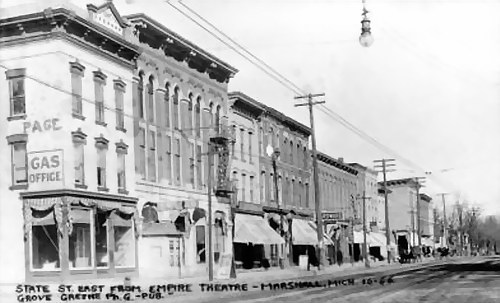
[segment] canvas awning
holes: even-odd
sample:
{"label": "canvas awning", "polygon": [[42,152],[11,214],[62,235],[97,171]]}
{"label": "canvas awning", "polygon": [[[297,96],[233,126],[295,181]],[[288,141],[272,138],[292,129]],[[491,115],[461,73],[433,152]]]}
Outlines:
{"label": "canvas awning", "polygon": [[293,237],[292,241],[293,245],[315,245],[318,243],[317,239],[317,235],[316,231],[307,221],[299,219],[293,219],[292,224],[292,237]]}
{"label": "canvas awning", "polygon": [[233,242],[238,243],[268,244],[283,244],[285,243],[284,239],[279,236],[269,225],[262,217],[258,216],[249,215],[243,214],[236,214],[235,221],[235,233]]}
{"label": "canvas awning", "polygon": [[423,237],[422,236],[421,241],[422,245],[432,247],[436,246],[435,245],[434,241],[431,238]]}
{"label": "canvas awning", "polygon": [[372,233],[367,234],[367,237],[369,234],[369,245],[373,247],[386,247],[387,245],[386,241],[386,236],[380,233],[374,232],[370,232]]}
{"label": "canvas awning", "polygon": [[[332,235],[328,235],[330,234],[324,232],[323,235],[323,240],[325,245],[330,245],[334,246],[335,244],[333,240],[332,239]],[[316,223],[311,221],[307,221],[308,223],[314,230],[317,239],[317,234]]]}

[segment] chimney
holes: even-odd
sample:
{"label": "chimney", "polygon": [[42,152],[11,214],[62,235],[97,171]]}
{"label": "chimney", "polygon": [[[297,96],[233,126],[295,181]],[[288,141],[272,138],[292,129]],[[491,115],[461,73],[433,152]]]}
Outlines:
{"label": "chimney", "polygon": [[338,161],[341,163],[344,163],[344,159],[345,158],[341,157],[339,159],[338,157]]}

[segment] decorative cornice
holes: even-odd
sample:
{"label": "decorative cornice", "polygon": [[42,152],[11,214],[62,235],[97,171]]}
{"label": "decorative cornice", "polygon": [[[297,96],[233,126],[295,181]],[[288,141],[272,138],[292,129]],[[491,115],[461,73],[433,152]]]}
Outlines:
{"label": "decorative cornice", "polygon": [[77,143],[81,143],[86,144],[87,140],[86,142],[87,135],[80,129],[82,128],[79,128],[75,131],[71,132],[72,138],[73,138],[73,142]]}
{"label": "decorative cornice", "polygon": [[93,71],[94,77],[94,81],[102,82],[102,83],[106,84],[106,82],[107,76],[102,72],[100,68],[96,71]]}
{"label": "decorative cornice", "polygon": [[179,62],[185,62],[184,64],[192,69],[202,73],[208,73],[209,77],[221,83],[227,83],[231,77],[233,77],[237,70],[213,56],[177,34],[168,29],[155,20],[144,14],[134,14],[125,17],[136,26],[136,30],[140,41],[148,44],[153,49],[161,49],[165,56],[174,58]]}
{"label": "decorative cornice", "polygon": [[6,137],[8,144],[20,143],[27,142],[28,138],[28,135],[26,134],[14,134]]}
{"label": "decorative cornice", "polygon": [[[53,9],[49,8],[41,12],[28,15],[17,16],[12,18],[3,19],[1,23],[5,45],[17,44],[29,41],[36,41],[50,38],[63,37],[86,47],[94,51],[101,52],[112,57],[117,61],[128,66],[133,65],[139,54],[139,47],[121,37],[114,34],[95,23],[85,17],[77,15],[72,11],[66,8],[59,8]],[[106,49],[100,48],[102,41],[106,41]],[[20,35],[19,24],[26,34]]]}
{"label": "decorative cornice", "polygon": [[128,152],[128,145],[121,140],[119,142],[115,143],[116,147],[116,152],[120,154],[127,154]]}
{"label": "decorative cornice", "polygon": [[77,74],[83,77],[84,76],[85,66],[83,66],[77,59],[73,62],[70,62],[70,72],[74,74]]}
{"label": "decorative cornice", "polygon": [[113,80],[113,86],[115,90],[118,90],[125,91],[126,85],[126,83],[120,78]]}
{"label": "decorative cornice", "polygon": [[24,77],[26,74],[26,68],[19,68],[17,69],[12,69],[8,70],[5,72],[7,80],[8,79],[16,78],[20,77]]}
{"label": "decorative cornice", "polygon": [[25,192],[21,192],[20,195],[22,199],[32,199],[50,197],[62,197],[66,196],[75,197],[84,197],[105,200],[119,203],[124,202],[133,205],[137,204],[138,198],[127,196],[109,194],[101,193],[91,192],[87,190],[83,191],[67,189],[62,189],[60,190],[31,191]]}
{"label": "decorative cornice", "polygon": [[98,148],[106,148],[107,150],[108,146],[109,140],[105,138],[104,137],[101,133],[99,137],[95,137],[95,142],[96,140],[95,146]]}

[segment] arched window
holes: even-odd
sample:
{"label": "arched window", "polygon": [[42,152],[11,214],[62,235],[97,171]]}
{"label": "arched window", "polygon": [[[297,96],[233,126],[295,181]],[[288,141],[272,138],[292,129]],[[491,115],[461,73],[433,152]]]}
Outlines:
{"label": "arched window", "polygon": [[196,137],[199,138],[201,137],[200,125],[201,121],[200,110],[201,112],[201,98],[202,97],[198,96],[195,107],[195,123]]}
{"label": "arched window", "polygon": [[139,74],[138,93],[138,112],[139,118],[143,119],[144,117],[144,73],[141,71]]}
{"label": "arched window", "polygon": [[[274,131],[272,127],[269,130],[268,141],[267,139],[267,144],[269,147],[269,145],[273,147],[275,146],[274,142],[275,138],[274,135]],[[267,152],[266,147],[267,149],[267,146],[266,146],[264,151]]]}
{"label": "arched window", "polygon": [[215,117],[216,133],[219,134],[220,134],[221,130],[221,124],[220,117],[221,107],[219,104],[216,109]]}
{"label": "arched window", "polygon": [[187,126],[188,130],[185,131],[191,134],[193,133],[193,122],[192,124],[193,116],[193,112],[192,114],[193,108],[193,103],[194,95],[191,93],[189,93],[188,97],[189,101],[188,105],[187,122]]}
{"label": "arched window", "polygon": [[214,104],[212,102],[209,104],[210,120],[210,127],[213,127],[215,130],[214,111]]}
{"label": "arched window", "polygon": [[164,97],[165,107],[165,126],[168,128],[170,128],[170,83],[167,82],[165,85],[165,93]]}
{"label": "arched window", "polygon": [[294,146],[293,141],[290,141],[289,154],[289,160],[290,164],[294,165]]}
{"label": "arched window", "polygon": [[154,123],[155,121],[154,101],[154,77],[150,76],[148,81],[147,90],[147,103],[148,109],[147,113],[149,122]]}
{"label": "arched window", "polygon": [[174,89],[173,101],[172,116],[172,121],[173,123],[172,128],[177,129],[179,129],[179,100],[180,90],[178,86],[177,85]]}

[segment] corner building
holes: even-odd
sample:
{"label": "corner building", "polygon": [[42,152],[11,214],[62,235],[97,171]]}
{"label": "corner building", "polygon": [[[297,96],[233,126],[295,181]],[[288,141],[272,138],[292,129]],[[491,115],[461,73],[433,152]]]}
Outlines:
{"label": "corner building", "polygon": [[128,41],[131,33],[126,21],[119,16],[111,4],[81,8],[68,3],[49,8],[40,3],[3,9],[0,13],[0,52],[2,75],[0,79],[0,138],[0,166],[3,173],[0,179],[0,267],[3,273],[0,277],[1,283],[19,283],[48,280],[70,282],[77,279],[91,279],[137,274],[136,199],[134,185],[134,148],[132,110],[132,80],[134,75],[135,61],[139,54],[138,47]]}

